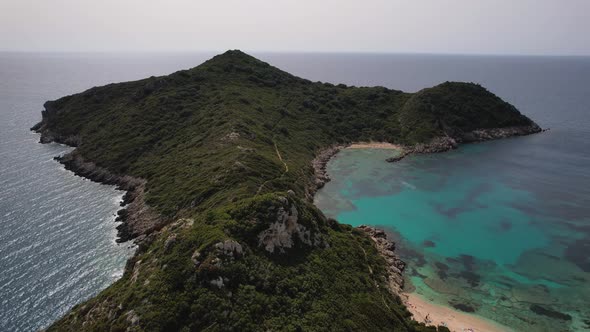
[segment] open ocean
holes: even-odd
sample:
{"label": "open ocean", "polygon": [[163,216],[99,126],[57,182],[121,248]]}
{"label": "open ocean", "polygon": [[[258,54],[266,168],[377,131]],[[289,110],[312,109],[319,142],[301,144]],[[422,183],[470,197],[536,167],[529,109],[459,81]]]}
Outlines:
{"label": "open ocean", "polygon": [[[379,85],[411,92],[449,80],[479,82],[550,131],[533,136],[465,146],[450,153],[411,157],[392,165],[383,161],[392,151],[343,151],[328,166],[333,180],[318,194],[317,203],[328,215],[354,225],[365,223],[386,227],[396,236],[402,256],[409,262],[408,274],[415,291],[440,303],[473,309],[476,313],[524,331],[563,330],[582,331],[590,328],[590,57],[533,57],[359,54],[289,54],[271,53],[254,55],[282,69],[307,79],[355,85]],[[95,86],[164,74],[196,66],[214,54],[48,54],[0,53],[0,331],[33,331],[47,326],[76,304],[100,292],[121,276],[126,260],[134,253],[132,244],[117,244],[114,217],[123,192],[74,176],[51,158],[70,149],[56,144],[41,145],[29,128],[39,121],[43,102]],[[538,307],[562,313],[557,318],[539,314]]]}

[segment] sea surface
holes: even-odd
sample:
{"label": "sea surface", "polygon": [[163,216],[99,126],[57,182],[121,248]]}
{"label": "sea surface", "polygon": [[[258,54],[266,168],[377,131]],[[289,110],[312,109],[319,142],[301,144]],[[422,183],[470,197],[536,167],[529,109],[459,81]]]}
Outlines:
{"label": "sea surface", "polygon": [[[525,330],[538,320],[536,328],[558,326],[563,330],[583,330],[589,316],[590,248],[590,58],[561,57],[505,57],[434,55],[266,53],[256,56],[284,70],[312,80],[355,85],[379,85],[411,92],[449,80],[479,82],[551,131],[534,136],[466,146],[449,153],[409,158],[395,165],[382,162],[393,151],[371,150],[342,151],[328,166],[333,179],[318,196],[318,205],[328,214],[353,225],[364,223],[384,226],[396,236],[402,254],[409,263],[408,273],[415,291],[446,305],[458,304],[476,309],[476,313]],[[39,121],[43,102],[104,84],[166,74],[200,64],[215,54],[170,54],[0,53],[0,331],[33,331],[45,327],[77,304],[101,291],[122,275],[125,262],[134,252],[133,244],[116,244],[115,216],[123,193],[110,186],[97,184],[72,175],[52,158],[71,149],[57,144],[38,145],[39,136],[28,129]],[[568,320],[539,315],[530,310],[531,304],[572,316]]]}

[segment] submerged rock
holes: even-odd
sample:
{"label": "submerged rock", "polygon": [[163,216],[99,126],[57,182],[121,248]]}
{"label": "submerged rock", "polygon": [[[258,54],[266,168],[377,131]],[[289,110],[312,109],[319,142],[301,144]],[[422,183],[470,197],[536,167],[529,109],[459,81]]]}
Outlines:
{"label": "submerged rock", "polygon": [[530,306],[530,310],[539,315],[541,315],[557,319],[564,320],[571,320],[572,318],[569,314],[565,314],[560,312],[545,308],[539,305],[534,304]]}
{"label": "submerged rock", "polygon": [[522,286],[520,287],[516,287],[511,289],[512,297],[516,300],[520,302],[535,304],[551,304],[554,300],[551,296],[545,286],[539,285],[529,287]]}
{"label": "submerged rock", "polygon": [[453,303],[455,304],[451,304],[454,308],[464,312],[472,313],[476,311],[476,310],[477,309],[472,306],[462,303]]}
{"label": "submerged rock", "polygon": [[442,294],[447,294],[456,296],[460,296],[464,295],[467,290],[453,282],[447,281],[441,279],[436,276],[432,276],[424,278],[424,283],[429,287],[435,291]]}
{"label": "submerged rock", "polygon": [[479,286],[481,276],[471,271],[461,271],[458,276],[466,281],[471,287],[475,287]]}
{"label": "submerged rock", "polygon": [[423,246],[427,248],[432,248],[436,247],[436,243],[430,240],[427,240],[423,241]]}

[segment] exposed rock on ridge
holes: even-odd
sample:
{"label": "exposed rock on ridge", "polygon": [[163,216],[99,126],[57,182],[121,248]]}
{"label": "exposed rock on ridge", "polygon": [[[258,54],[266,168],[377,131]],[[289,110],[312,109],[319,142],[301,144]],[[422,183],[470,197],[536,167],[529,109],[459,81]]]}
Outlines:
{"label": "exposed rock on ridge", "polygon": [[317,225],[302,225],[299,219],[299,212],[296,206],[285,197],[281,197],[281,201],[282,205],[276,208],[275,217],[275,221],[271,223],[267,229],[261,232],[258,236],[258,245],[270,253],[285,253],[286,249],[294,248],[297,243],[310,247],[317,247],[323,244],[323,239],[320,233],[317,229]]}

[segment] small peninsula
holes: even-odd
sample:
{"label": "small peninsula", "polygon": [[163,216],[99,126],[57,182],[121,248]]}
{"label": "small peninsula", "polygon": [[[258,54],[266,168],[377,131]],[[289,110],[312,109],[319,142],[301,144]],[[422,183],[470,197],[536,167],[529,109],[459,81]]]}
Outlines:
{"label": "small peninsula", "polygon": [[434,327],[415,322],[400,298],[405,264],[395,255],[395,244],[387,240],[383,232],[370,227],[354,228],[328,218],[312,203],[314,194],[329,178],[325,170],[326,162],[342,147],[357,142],[387,142],[404,148],[404,154],[438,152],[455,148],[458,144],[540,132],[541,128],[511,105],[479,85],[470,83],[447,82],[412,94],[380,87],[359,87],[313,82],[292,75],[237,50],[218,55],[197,67],[164,76],[103,86],[45,103],[41,122],[32,128],[41,134],[41,143],[59,142],[76,148],[58,159],[70,170],[94,181],[115,185],[128,192],[117,218],[120,241],[134,240],[139,249],[128,262],[123,277],[95,297],[81,303],[47,329],[53,331],[449,331],[444,327]]}

